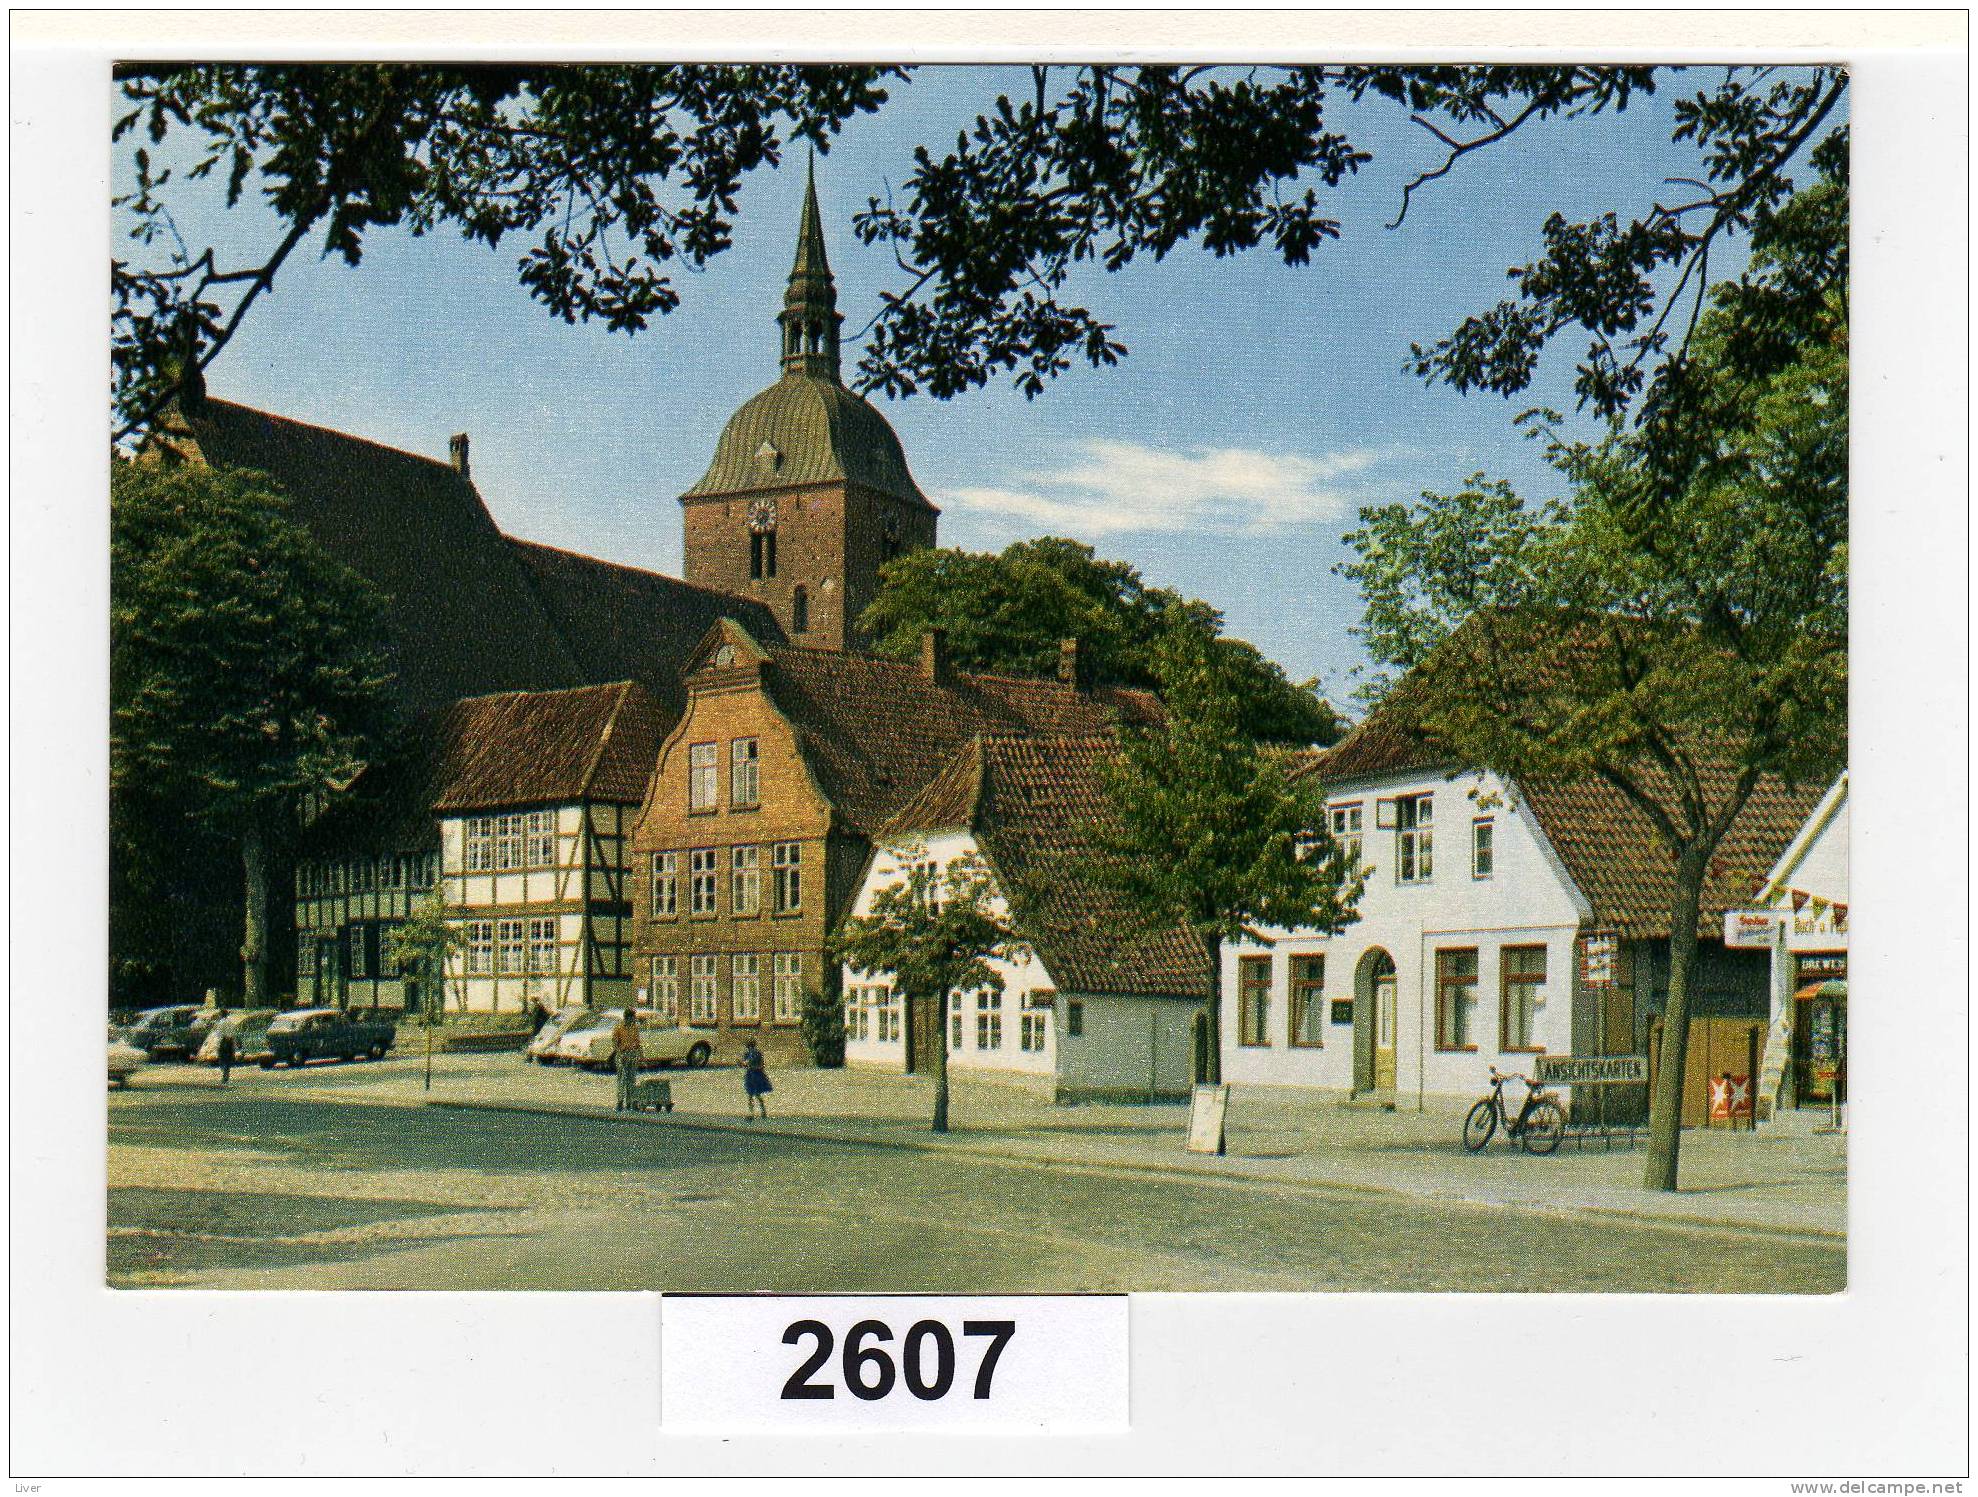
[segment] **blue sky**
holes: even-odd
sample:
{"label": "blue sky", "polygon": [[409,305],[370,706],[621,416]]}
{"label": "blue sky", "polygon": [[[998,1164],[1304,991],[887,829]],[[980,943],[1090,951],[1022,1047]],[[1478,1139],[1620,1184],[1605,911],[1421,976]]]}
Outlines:
{"label": "blue sky", "polygon": [[[1031,402],[1004,385],[953,399],[882,402],[921,485],[942,507],[942,544],[992,550],[1026,534],[1070,534],[1225,612],[1230,630],[1342,700],[1361,654],[1349,632],[1360,611],[1354,588],[1332,572],[1358,508],[1452,485],[1479,469],[1510,478],[1534,498],[1557,486],[1510,419],[1528,403],[1570,409],[1571,341],[1552,358],[1531,397],[1514,402],[1427,386],[1403,368],[1409,342],[1432,340],[1504,294],[1504,270],[1532,258],[1544,217],[1639,212],[1672,176],[1696,173],[1696,152],[1669,142],[1670,102],[1715,74],[1665,75],[1661,92],[1614,119],[1534,125],[1418,194],[1403,228],[1389,232],[1403,181],[1438,158],[1434,142],[1391,105],[1338,106],[1333,123],[1376,156],[1328,205],[1344,231],[1305,268],[1289,269],[1262,251],[1220,260],[1196,248],[1075,283],[1070,293],[1114,323],[1131,353],[1117,369],[1071,371]],[[471,433],[475,479],[501,526],[517,535],[677,574],[681,527],[676,497],[702,474],[727,415],[777,374],[775,315],[789,267],[803,184],[803,155],[744,183],[734,245],[701,274],[679,276],[684,305],[636,338],[552,320],[515,282],[520,241],[493,252],[448,234],[373,233],[360,267],[298,254],[208,375],[213,393],[441,458],[450,432]],[[901,278],[886,251],[857,245],[851,215],[908,173],[913,145],[947,141],[1000,91],[1028,79],[1004,68],[923,69],[880,114],[855,121],[818,169],[818,187],[848,338]],[[187,240],[259,259],[276,234],[264,210],[178,194],[170,198]],[[125,143],[117,167],[119,191],[131,178]]]}

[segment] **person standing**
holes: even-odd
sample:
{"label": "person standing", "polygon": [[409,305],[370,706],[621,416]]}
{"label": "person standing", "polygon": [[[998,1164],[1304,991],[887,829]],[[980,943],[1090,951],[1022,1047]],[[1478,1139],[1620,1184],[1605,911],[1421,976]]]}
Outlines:
{"label": "person standing", "polygon": [[766,1121],[766,1104],[763,1099],[773,1088],[767,1074],[763,1055],[752,1039],[747,1042],[742,1055],[743,1079],[748,1119],[753,1121],[758,1114]]}
{"label": "person standing", "polygon": [[220,1077],[220,1083],[223,1088],[228,1084],[237,1053],[234,1033],[230,1027],[222,1031],[217,1047],[217,1055]]}
{"label": "person standing", "polygon": [[617,1077],[617,1111],[633,1110],[636,1078],[641,1057],[641,1041],[633,1010],[624,1010],[621,1020],[614,1028],[612,1036],[613,1056]]}

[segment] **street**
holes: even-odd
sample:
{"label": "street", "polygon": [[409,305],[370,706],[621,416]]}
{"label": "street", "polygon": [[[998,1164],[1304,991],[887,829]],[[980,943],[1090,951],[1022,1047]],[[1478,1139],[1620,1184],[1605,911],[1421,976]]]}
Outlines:
{"label": "street", "polygon": [[877,1291],[1274,1290],[1835,1292],[1845,1287],[1844,1245],[1787,1236],[1233,1181],[1167,1178],[1110,1169],[1075,1169],[654,1123],[409,1106],[361,1084],[413,1070],[410,1058],[376,1067],[323,1068],[300,1077],[258,1074],[225,1090],[166,1067],[109,1100],[108,1278],[113,1287]]}

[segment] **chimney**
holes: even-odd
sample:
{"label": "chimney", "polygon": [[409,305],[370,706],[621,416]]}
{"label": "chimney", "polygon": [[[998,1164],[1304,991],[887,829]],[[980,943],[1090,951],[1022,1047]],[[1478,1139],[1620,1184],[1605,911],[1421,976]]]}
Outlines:
{"label": "chimney", "polygon": [[927,628],[920,638],[920,657],[921,673],[927,680],[936,684],[947,684],[949,674],[945,631],[937,628]]}
{"label": "chimney", "polygon": [[1058,679],[1081,693],[1091,689],[1091,667],[1090,654],[1075,637],[1061,640],[1058,670]]}
{"label": "chimney", "polygon": [[469,434],[462,432],[453,435],[449,441],[450,460],[453,467],[464,480],[470,478],[469,446]]}

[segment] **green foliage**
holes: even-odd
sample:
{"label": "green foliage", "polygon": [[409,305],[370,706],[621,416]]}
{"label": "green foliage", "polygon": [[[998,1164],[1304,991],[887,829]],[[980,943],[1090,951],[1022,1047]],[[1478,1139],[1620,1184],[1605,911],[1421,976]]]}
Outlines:
{"label": "green foliage", "polygon": [[1159,653],[1160,684],[1168,712],[1159,725],[1126,732],[1119,759],[1106,770],[1106,790],[1119,825],[1099,828],[1095,875],[1120,890],[1149,921],[1187,926],[1205,940],[1234,940],[1262,925],[1334,929],[1350,918],[1360,881],[1327,833],[1323,790],[1310,775],[1296,776],[1284,751],[1259,743],[1245,731],[1243,703],[1225,662],[1189,632],[1176,632],[1162,641]]}
{"label": "green foliage", "polygon": [[[420,235],[446,226],[493,248],[517,233],[534,237],[518,264],[519,281],[555,316],[635,333],[679,303],[670,268],[699,269],[729,245],[740,180],[802,138],[824,150],[843,122],[884,102],[885,68],[681,65],[148,64],[117,69],[128,110],[115,122],[114,137],[130,137],[134,189],[117,201],[135,217],[136,254],[111,264],[116,401],[124,433],[147,425],[195,364],[208,365],[293,250],[316,234],[322,251],[357,265],[369,232],[398,225]],[[181,243],[170,209],[174,172],[150,153],[170,137],[191,160],[183,179],[223,181],[229,207],[252,189],[273,209],[285,232],[260,264],[235,265]]]}
{"label": "green foliage", "polygon": [[848,917],[831,943],[831,958],[865,974],[891,974],[903,995],[944,997],[951,992],[1002,991],[1003,980],[993,961],[1020,961],[1028,950],[1015,926],[1001,910],[1003,901],[988,865],[972,855],[954,858],[940,878],[908,851],[901,855],[910,864],[905,876],[877,890],[865,915]]}
{"label": "green foliage", "polygon": [[[401,970],[419,975],[424,983],[431,984],[439,1001],[428,1001],[421,1006],[427,1025],[442,1024],[444,1015],[443,987],[450,957],[466,943],[458,918],[453,915],[437,888],[415,904],[406,918],[390,931],[387,960],[398,965]],[[464,1009],[464,993],[459,1001]]]}
{"label": "green foliage", "polygon": [[1221,635],[1222,615],[1207,604],[1149,584],[1131,564],[1099,558],[1090,546],[1070,539],[1047,537],[1016,542],[995,555],[952,549],[910,550],[883,568],[881,590],[859,621],[879,653],[911,661],[927,628],[944,629],[950,661],[962,669],[1040,676],[1055,675],[1062,640],[1075,637],[1089,653],[1095,681],[1151,689],[1159,684],[1159,644],[1170,632],[1185,631],[1202,640],[1217,656],[1241,703],[1247,732],[1267,740],[1302,744],[1331,743],[1339,736],[1340,720],[1312,685],[1295,685],[1251,644]]}
{"label": "green foliage", "polygon": [[111,504],[111,795],[140,805],[165,806],[227,836],[288,812],[298,797],[350,778],[391,721],[382,600],[368,583],[323,551],[288,515],[286,500],[260,475],[189,466],[118,462],[113,466]]}
{"label": "green foliage", "polygon": [[807,1051],[814,1065],[821,1068],[835,1068],[843,1065],[845,1057],[844,1009],[841,1003],[818,989],[804,991],[800,1012],[800,1032]]}

